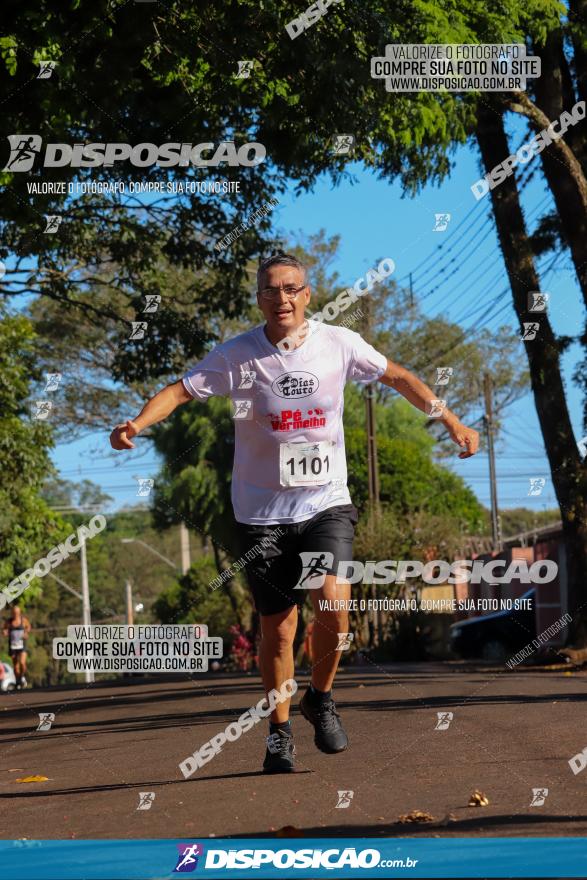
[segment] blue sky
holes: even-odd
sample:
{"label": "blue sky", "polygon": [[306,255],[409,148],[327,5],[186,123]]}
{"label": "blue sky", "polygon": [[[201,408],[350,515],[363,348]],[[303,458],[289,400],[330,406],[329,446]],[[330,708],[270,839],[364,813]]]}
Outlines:
{"label": "blue sky", "polygon": [[[480,177],[476,149],[467,146],[456,153],[456,166],[450,178],[440,187],[427,186],[419,196],[402,198],[400,185],[378,179],[358,165],[350,166],[358,182],[345,182],[334,189],[329,178],[320,179],[313,192],[294,196],[293,185],[272,214],[277,230],[308,235],[324,229],[328,235],[341,235],[338,260],[333,267],[340,273],[342,283],[352,283],[383,256],[391,256],[397,265],[393,278],[405,284],[409,272],[413,272],[415,294],[427,315],[442,314],[466,327],[485,326],[494,330],[507,323],[517,331],[517,321],[511,302],[511,293],[490,215],[489,196],[476,203],[469,187]],[[532,396],[528,394],[508,408],[504,431],[497,448],[498,502],[502,508],[524,506],[538,510],[557,507]],[[110,455],[106,436],[97,436],[58,446],[52,458],[64,477],[75,481],[86,478],[102,486],[115,500],[114,508],[138,503],[136,478],[156,477],[158,462],[147,441],[140,442],[141,449],[123,457]],[[577,334],[584,321],[584,309],[569,257],[547,256],[540,261],[541,289],[551,294],[549,313],[556,333]],[[488,457],[481,454],[463,463],[456,457],[449,465],[467,481],[482,503],[489,505]],[[530,231],[552,203],[539,174],[523,190],[523,204]],[[581,439],[581,395],[570,379],[581,350],[575,344],[565,354],[563,363],[568,402],[577,440]],[[523,126],[514,122],[510,144],[513,152],[527,137]],[[529,497],[530,477],[546,477],[546,484],[539,497]],[[436,213],[452,214],[446,233],[433,232]],[[458,256],[445,272],[440,272],[453,257]],[[451,273],[451,280],[435,289]],[[522,345],[519,356],[526,361]]]}

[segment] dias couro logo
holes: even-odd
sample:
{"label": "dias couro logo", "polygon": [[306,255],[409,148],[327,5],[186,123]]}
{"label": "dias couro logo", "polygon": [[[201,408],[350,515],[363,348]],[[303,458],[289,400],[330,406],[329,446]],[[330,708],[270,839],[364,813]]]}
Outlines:
{"label": "dias couro logo", "polygon": [[272,386],[273,392],[280,397],[289,399],[306,397],[311,395],[319,388],[319,381],[317,377],[309,372],[301,371],[294,371],[283,374],[273,381]]}
{"label": "dias couro logo", "polygon": [[[198,144],[184,143],[167,143],[160,145],[149,143],[140,143],[134,146],[126,143],[46,143],[42,163],[42,167],[70,167],[77,168],[112,167],[116,162],[127,161],[135,167],[157,166],[162,168],[175,167],[217,167],[221,165],[255,167],[265,160],[266,154],[265,146],[257,142],[247,142],[238,147],[234,142],[227,141],[216,144],[208,142]],[[16,134],[7,136],[10,146],[10,154],[3,171],[24,172],[32,170],[37,157],[41,157],[43,143],[40,134]]]}

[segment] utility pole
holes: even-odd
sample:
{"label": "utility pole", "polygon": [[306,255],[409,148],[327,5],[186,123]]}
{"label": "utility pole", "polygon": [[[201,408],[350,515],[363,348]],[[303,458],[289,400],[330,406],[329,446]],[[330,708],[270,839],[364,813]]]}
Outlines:
{"label": "utility pole", "polygon": [[[81,583],[82,589],[82,618],[84,627],[91,627],[91,612],[87,563],[86,540],[83,536],[80,540]],[[91,683],[95,680],[93,671],[85,670],[85,679],[86,683]]]}
{"label": "utility pole", "polygon": [[126,625],[131,627],[134,623],[134,610],[133,606],[132,583],[130,579],[126,579],[125,586],[126,615]]}
{"label": "utility pole", "polygon": [[498,551],[502,549],[501,544],[501,534],[497,495],[496,475],[494,441],[493,402],[492,396],[493,386],[492,380],[489,374],[485,372],[484,377],[484,386],[485,408],[484,422],[486,433],[488,449],[489,465],[491,506],[492,530],[492,534],[494,546]]}
{"label": "utility pole", "polygon": [[187,573],[191,565],[189,538],[189,533],[185,524],[182,520],[180,526],[181,559],[181,569],[183,576]]}

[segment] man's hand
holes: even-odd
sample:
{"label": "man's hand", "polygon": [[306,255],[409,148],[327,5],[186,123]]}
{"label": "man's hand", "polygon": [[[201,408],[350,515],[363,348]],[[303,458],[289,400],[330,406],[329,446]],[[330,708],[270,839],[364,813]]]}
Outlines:
{"label": "man's hand", "polygon": [[453,424],[447,424],[446,426],[452,440],[460,446],[464,450],[459,453],[459,458],[464,459],[472,456],[478,451],[479,443],[479,434],[475,429],[469,428],[458,421]]}
{"label": "man's hand", "polygon": [[110,438],[111,447],[116,450],[132,449],[136,446],[131,441],[139,432],[137,425],[131,419],[126,422],[116,426],[111,433]]}
{"label": "man's hand", "polygon": [[110,436],[110,442],[112,447],[117,450],[132,449],[136,446],[131,442],[132,438],[149,427],[167,418],[178,406],[186,403],[193,398],[184,386],[183,382],[180,380],[164,388],[148,401],[134,421],[130,420],[115,427]]}

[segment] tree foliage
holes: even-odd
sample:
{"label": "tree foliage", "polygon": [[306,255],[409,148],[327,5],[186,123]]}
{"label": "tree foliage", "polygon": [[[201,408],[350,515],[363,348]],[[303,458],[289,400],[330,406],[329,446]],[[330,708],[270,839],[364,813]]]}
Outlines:
{"label": "tree foliage", "polygon": [[[25,317],[10,314],[3,310],[0,314],[0,468],[2,475],[0,490],[0,583],[5,584],[28,568],[54,544],[69,533],[63,519],[54,513],[38,495],[44,481],[53,470],[48,453],[53,444],[51,427],[43,420],[33,418],[36,409],[29,399],[31,380],[36,374],[33,356],[33,329]],[[37,588],[34,584],[26,591],[29,597]]]}

